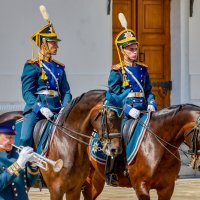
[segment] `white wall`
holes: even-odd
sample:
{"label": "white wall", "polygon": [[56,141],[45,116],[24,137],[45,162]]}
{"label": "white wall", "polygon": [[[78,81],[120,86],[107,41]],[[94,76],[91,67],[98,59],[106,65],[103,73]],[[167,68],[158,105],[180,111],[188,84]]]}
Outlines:
{"label": "white wall", "polygon": [[[20,78],[25,61],[31,57],[31,35],[38,29],[46,24],[43,19],[39,11],[39,5],[44,4],[49,12],[50,18],[53,23],[57,33],[62,40],[58,54],[55,58],[66,65],[66,70],[72,93],[75,98],[82,93],[91,89],[106,89],[108,75],[112,60],[112,20],[111,15],[107,15],[107,0],[52,0],[44,1],[40,0],[36,1],[19,0],[15,1],[11,0],[1,0],[0,13],[0,42],[1,46],[0,51],[1,58],[0,71],[0,89],[1,93],[0,100],[0,109],[8,109],[5,104],[19,105],[24,104],[21,95],[21,87]],[[15,110],[17,107],[9,108]]]}
{"label": "white wall", "polygon": [[171,104],[192,103],[200,105],[200,92],[199,88],[200,82],[200,69],[199,65],[200,61],[200,53],[199,49],[200,43],[200,11],[200,1],[194,1],[193,8],[193,16],[189,17],[189,0],[172,0],[171,3],[171,74],[173,86],[171,98]]}
{"label": "white wall", "polygon": [[189,25],[189,31],[190,29],[189,36],[190,43],[189,48],[190,53],[189,56],[190,60],[189,61],[189,72],[191,80],[191,93],[190,93],[192,101],[193,102],[199,105],[200,105],[200,92],[199,88],[200,84],[200,11],[199,13],[200,7],[200,1],[194,1],[193,13],[193,17],[190,18]]}
{"label": "white wall", "polygon": [[190,95],[190,88],[189,65],[189,1],[187,0],[171,0],[171,70],[172,84],[171,105],[183,103],[187,103],[191,102]]}
{"label": "white wall", "polygon": [[180,0],[171,0],[171,7],[170,22],[171,28],[170,26],[171,32],[171,74],[172,86],[171,99],[171,103],[172,105],[177,104],[180,102],[181,96],[180,86],[181,82],[181,72],[180,74],[181,68],[181,49],[180,28],[180,23],[181,19],[180,18],[181,14],[180,5]]}

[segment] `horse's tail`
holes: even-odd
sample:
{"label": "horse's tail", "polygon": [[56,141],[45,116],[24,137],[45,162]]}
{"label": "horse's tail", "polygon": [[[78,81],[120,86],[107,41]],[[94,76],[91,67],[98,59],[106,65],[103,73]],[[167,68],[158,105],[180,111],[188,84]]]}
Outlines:
{"label": "horse's tail", "polygon": [[23,116],[23,112],[21,111],[10,111],[12,112],[7,112],[0,115],[0,124],[7,122],[11,120],[17,120],[22,118]]}

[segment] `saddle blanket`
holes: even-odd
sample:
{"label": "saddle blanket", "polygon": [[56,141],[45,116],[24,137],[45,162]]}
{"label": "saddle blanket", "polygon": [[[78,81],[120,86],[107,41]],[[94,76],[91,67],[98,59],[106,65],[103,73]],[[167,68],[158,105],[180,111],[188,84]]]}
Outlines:
{"label": "saddle blanket", "polygon": [[99,139],[98,133],[94,132],[93,133],[90,140],[89,148],[90,154],[92,159],[101,164],[104,165],[106,164],[106,160],[107,158],[106,154],[102,151],[103,145],[101,141]]}
{"label": "saddle blanket", "polygon": [[148,113],[144,113],[138,122],[135,129],[134,133],[133,133],[129,143],[127,144],[126,149],[126,158],[129,166],[135,157],[137,153],[142,142],[144,136],[146,132],[147,127],[149,122],[151,113],[149,111]]}
{"label": "saddle blanket", "polygon": [[[50,122],[48,122],[46,127],[44,131],[41,136],[39,143],[36,150],[36,153],[44,155],[47,152],[50,141],[52,138],[53,132],[54,134],[55,126]],[[15,141],[15,145],[19,146],[20,141],[21,131],[23,121],[23,117],[22,119],[16,121],[15,128],[16,132]],[[34,132],[33,134],[38,134]]]}
{"label": "saddle blanket", "polygon": [[[150,118],[150,113],[145,113],[140,119],[137,124],[135,129],[134,133],[133,133],[129,143],[128,144],[125,151],[126,151],[126,157],[128,165],[131,164],[131,163],[135,157],[138,151],[147,128]],[[91,158],[97,162],[105,166],[107,157],[103,151],[102,152],[103,145],[101,141],[99,141],[99,138],[98,133],[94,132],[93,132],[90,142],[89,149]]]}

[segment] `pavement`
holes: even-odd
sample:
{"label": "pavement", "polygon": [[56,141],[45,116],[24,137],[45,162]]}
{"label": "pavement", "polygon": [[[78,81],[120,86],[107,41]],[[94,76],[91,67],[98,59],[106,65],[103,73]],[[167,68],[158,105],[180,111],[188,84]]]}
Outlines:
{"label": "pavement", "polygon": [[[200,200],[200,179],[178,179],[176,182],[175,189],[172,198],[172,200]],[[112,187],[106,185],[103,191],[97,199],[98,200],[126,200],[131,200],[136,199],[136,196],[134,191],[132,188],[128,188]],[[31,188],[29,195],[30,200],[46,200],[50,199],[49,193],[47,189],[43,189],[40,193],[39,189]],[[156,192],[153,189],[150,193],[151,199],[152,200],[157,200]],[[83,200],[83,197],[81,197],[81,200]]]}

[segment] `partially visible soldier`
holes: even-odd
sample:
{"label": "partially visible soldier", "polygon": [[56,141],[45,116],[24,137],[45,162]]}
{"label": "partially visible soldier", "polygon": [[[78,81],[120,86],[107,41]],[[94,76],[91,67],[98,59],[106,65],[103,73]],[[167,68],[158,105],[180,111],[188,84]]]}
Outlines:
{"label": "partially visible soldier", "polygon": [[37,179],[39,174],[38,167],[32,167],[30,163],[26,166],[27,161],[34,161],[33,153],[33,149],[30,147],[24,147],[20,153],[17,153],[17,150],[11,145],[14,143],[15,131],[12,124],[8,123],[0,124],[0,200],[28,200],[27,189],[33,185]]}
{"label": "partially visible soldier", "polygon": [[33,43],[37,44],[38,50],[38,57],[34,60],[34,49],[33,52],[32,59],[28,60],[25,64],[21,78],[22,84],[22,94],[26,104],[24,111],[24,119],[22,128],[20,141],[20,145],[27,146],[33,146],[33,130],[35,125],[39,120],[44,118],[51,119],[52,116],[57,113],[71,101],[72,97],[69,84],[67,80],[65,70],[65,66],[59,62],[53,59],[52,56],[57,54],[58,42],[61,41],[57,36],[53,26],[49,19],[45,19],[49,23],[34,33],[32,36]]}
{"label": "partially visible soldier", "polygon": [[[154,95],[152,92],[152,87],[149,76],[148,68],[145,64],[138,62],[138,51],[139,49],[135,34],[133,30],[127,28],[127,22],[123,23],[127,19],[123,19],[122,25],[125,29],[118,34],[115,41],[120,62],[119,64],[112,66],[111,72],[108,80],[109,94],[120,97],[124,96],[123,104],[124,118],[123,126],[126,120],[131,118],[138,119],[142,110],[147,110],[154,111],[157,109]],[[106,180],[109,185],[117,186],[118,182],[117,177],[115,173],[115,160],[108,156],[106,172]],[[122,59],[121,57],[120,53],[122,54]],[[114,105],[115,107],[118,105]]]}

